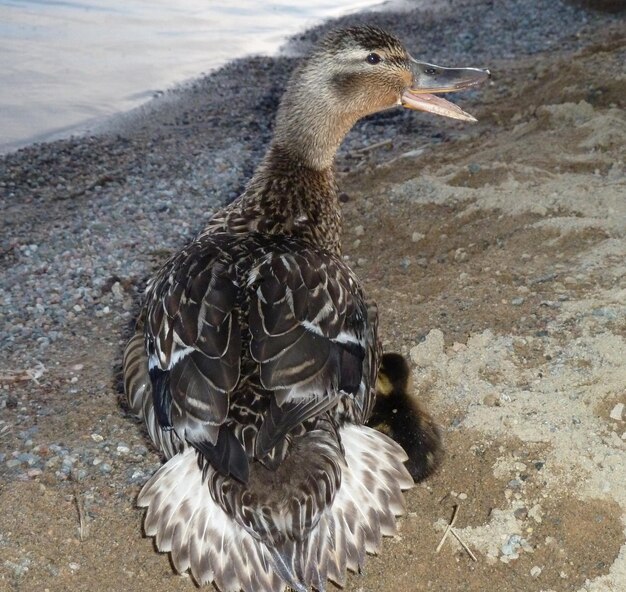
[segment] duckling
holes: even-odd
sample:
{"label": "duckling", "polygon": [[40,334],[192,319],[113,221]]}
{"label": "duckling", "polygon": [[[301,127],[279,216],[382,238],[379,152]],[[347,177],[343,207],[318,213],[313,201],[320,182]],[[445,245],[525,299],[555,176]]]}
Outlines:
{"label": "duckling", "polygon": [[421,481],[433,474],[440,464],[444,453],[440,429],[430,415],[422,408],[413,391],[410,367],[405,358],[399,353],[383,353],[376,381],[376,400],[373,412],[368,422],[369,425],[385,433],[402,446],[408,457],[405,465],[416,483]]}
{"label": "duckling", "polygon": [[382,536],[395,533],[396,516],[403,512],[403,491],[413,485],[402,448],[385,435],[366,426],[376,398],[374,388],[380,353],[375,305],[366,298],[358,279],[341,257],[341,213],[333,166],[334,155],[343,137],[359,118],[398,105],[466,120],[474,119],[460,108],[431,94],[468,88],[484,82],[489,72],[475,69],[446,69],[415,61],[395,37],[376,27],[354,27],[331,32],[294,72],[277,111],[274,137],[265,156],[240,198],[213,214],[199,236],[170,258],[148,283],[142,315],[124,354],[124,381],[130,409],[144,420],[150,438],[167,460],[139,492],[138,505],[147,508],[144,526],[160,551],[168,552],[177,572],[189,571],[198,584],[212,583],[223,592],[282,592],[287,585],[298,592],[325,590],[329,579],[343,586],[347,570],[360,571],[367,553],[379,552]]}

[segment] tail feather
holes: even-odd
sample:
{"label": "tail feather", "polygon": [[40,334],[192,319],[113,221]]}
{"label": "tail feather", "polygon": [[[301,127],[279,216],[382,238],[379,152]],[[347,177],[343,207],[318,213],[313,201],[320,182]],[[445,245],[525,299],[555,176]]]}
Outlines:
{"label": "tail feather", "polygon": [[341,458],[341,484],[333,499],[309,534],[301,540],[286,538],[283,545],[267,545],[256,535],[227,513],[213,499],[193,449],[187,448],[173,456],[146,484],[139,495],[138,504],[146,508],[145,535],[154,536],[159,550],[171,553],[173,564],[180,573],[189,569],[198,584],[213,582],[221,592],[283,592],[288,585],[298,592],[305,592],[313,587],[320,592],[324,592],[330,579],[340,586],[345,584],[347,570],[360,571],[368,554],[378,553],[384,535],[394,535],[396,516],[404,510],[402,490],[413,486],[413,481],[403,464],[407,457],[400,447],[384,435],[367,427],[350,425],[341,428],[339,433],[345,453],[345,461]]}
{"label": "tail feather", "polygon": [[138,505],[147,508],[144,528],[147,536],[154,536],[158,550],[171,553],[172,562],[177,570],[182,572],[189,568],[192,575],[199,584],[213,582],[223,592],[257,592],[261,590],[271,592],[284,592],[285,585],[275,571],[264,546],[223,511],[212,499],[198,464],[195,450],[188,448],[169,459],[144,486],[138,498]]}

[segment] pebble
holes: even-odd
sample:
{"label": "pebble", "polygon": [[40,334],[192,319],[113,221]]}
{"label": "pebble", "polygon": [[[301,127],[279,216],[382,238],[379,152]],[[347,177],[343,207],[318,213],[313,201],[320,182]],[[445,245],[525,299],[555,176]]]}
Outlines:
{"label": "pebble", "polygon": [[99,467],[100,472],[104,474],[110,474],[112,470],[112,466],[108,463],[104,462]]}
{"label": "pebble", "polygon": [[467,252],[462,248],[457,248],[454,255],[454,260],[457,262],[464,262],[468,260],[469,256]]}
{"label": "pebble", "polygon": [[533,566],[530,571],[530,575],[534,578],[538,577],[541,574],[542,570],[539,566]]}
{"label": "pebble", "polygon": [[426,235],[422,233],[418,232],[413,232],[411,238],[412,242],[416,243],[417,242],[421,241]]}
{"label": "pebble", "polygon": [[523,304],[525,300],[523,297],[516,297],[511,300],[511,304],[515,306],[519,306]]}
{"label": "pebble", "polygon": [[501,546],[500,550],[503,556],[511,559],[515,559],[519,557],[519,550],[525,547],[529,546],[527,541],[518,534],[513,534],[508,537],[506,542]]}
{"label": "pebble", "polygon": [[613,408],[610,413],[610,418],[617,421],[622,421],[625,406],[624,403],[617,403]]}
{"label": "pebble", "polygon": [[354,227],[354,232],[357,237],[362,236],[365,234],[365,231],[363,226],[362,225],[358,225]]}
{"label": "pebble", "polygon": [[498,397],[492,394],[487,394],[483,399],[483,405],[490,407],[500,406],[500,401]]}
{"label": "pebble", "polygon": [[524,507],[520,507],[515,510],[514,513],[515,518],[519,520],[524,520],[527,518],[528,514],[528,508]]}

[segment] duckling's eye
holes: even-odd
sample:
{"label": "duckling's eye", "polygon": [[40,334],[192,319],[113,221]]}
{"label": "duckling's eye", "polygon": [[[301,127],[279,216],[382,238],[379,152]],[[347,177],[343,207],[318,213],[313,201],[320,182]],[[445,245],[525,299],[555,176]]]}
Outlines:
{"label": "duckling's eye", "polygon": [[367,56],[366,60],[369,64],[373,65],[378,64],[381,60],[381,56],[376,53],[371,53]]}

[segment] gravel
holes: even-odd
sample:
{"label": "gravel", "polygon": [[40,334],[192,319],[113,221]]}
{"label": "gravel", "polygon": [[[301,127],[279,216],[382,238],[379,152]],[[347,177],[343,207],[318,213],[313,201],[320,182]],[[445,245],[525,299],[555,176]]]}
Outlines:
{"label": "gravel", "polygon": [[[286,56],[304,52],[331,25],[327,23],[296,37],[288,45],[286,54],[272,59],[255,57],[236,61],[212,75],[170,91],[143,108],[116,119],[101,134],[34,145],[0,157],[1,258],[0,301],[0,373],[0,478],[26,480],[47,477],[57,481],[82,482],[95,475],[123,476],[124,484],[142,485],[159,464],[137,429],[122,435],[113,424],[93,433],[88,425],[83,438],[73,441],[42,436],[37,424],[58,409],[35,389],[42,376],[61,384],[66,395],[78,401],[85,395],[81,365],[68,366],[62,352],[76,342],[92,347],[84,335],[85,325],[116,327],[121,340],[129,333],[146,279],[173,249],[180,247],[201,228],[211,210],[239,195],[271,136],[273,115],[295,59]],[[550,0],[452,1],[450,10],[369,13],[341,18],[336,24],[372,23],[391,29],[403,39],[415,55],[446,64],[485,66],[552,48],[575,48],[586,26],[600,26],[619,16],[588,11],[575,4]],[[367,165],[367,158],[378,159],[381,153],[374,149],[356,163],[349,156],[357,149],[392,137],[394,152],[414,149],[416,136],[431,142],[444,142],[459,133],[456,125],[442,126],[398,109],[369,118],[355,127],[343,145],[338,162],[339,170]],[[522,542],[511,539],[503,549],[505,555],[513,554]],[[470,110],[478,95],[468,92],[462,104]],[[93,391],[111,393],[110,384],[96,384]],[[553,277],[537,278],[536,282],[552,281]],[[410,258],[398,263],[408,269]],[[525,299],[517,298],[512,304],[521,305]],[[416,232],[413,241],[423,238]]]}

